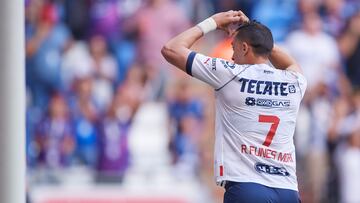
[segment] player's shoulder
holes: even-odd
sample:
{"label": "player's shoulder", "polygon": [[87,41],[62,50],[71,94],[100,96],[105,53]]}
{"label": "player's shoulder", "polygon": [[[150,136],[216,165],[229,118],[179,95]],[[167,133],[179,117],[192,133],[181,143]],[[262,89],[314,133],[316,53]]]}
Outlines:
{"label": "player's shoulder", "polygon": [[300,72],[290,69],[286,69],[284,70],[275,68],[270,64],[258,64],[257,68],[259,69],[264,73],[274,73],[276,76],[281,77],[286,80],[306,80],[305,76]]}
{"label": "player's shoulder", "polygon": [[204,55],[200,53],[196,53],[196,57],[198,57],[198,58],[203,65],[207,66],[213,70],[214,71],[218,71],[222,73],[230,73],[234,75],[240,74],[241,73],[247,68],[251,66],[252,65],[246,64],[237,64],[232,61],[226,59],[213,57]]}
{"label": "player's shoulder", "polygon": [[217,59],[220,66],[226,69],[228,69],[232,71],[236,71],[237,72],[242,71],[251,66],[252,65],[246,64],[237,64],[231,61],[219,58]]}
{"label": "player's shoulder", "polygon": [[255,65],[251,65],[249,69],[245,74],[252,75],[256,74],[257,77],[261,78],[265,78],[277,80],[287,82],[294,83],[298,83],[302,85],[303,86],[307,84],[307,80],[303,74],[297,71],[291,70],[285,70],[277,69],[270,64],[253,64]]}
{"label": "player's shoulder", "polygon": [[281,70],[284,76],[285,77],[289,78],[289,79],[298,81],[302,83],[307,83],[306,77],[303,74],[303,73],[297,71],[291,70]]}

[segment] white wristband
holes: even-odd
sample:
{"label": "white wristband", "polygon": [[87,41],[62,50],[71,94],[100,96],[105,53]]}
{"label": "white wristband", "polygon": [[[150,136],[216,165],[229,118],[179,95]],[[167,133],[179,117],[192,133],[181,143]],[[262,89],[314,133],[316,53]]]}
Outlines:
{"label": "white wristband", "polygon": [[201,22],[196,25],[202,30],[202,31],[204,35],[211,31],[216,30],[217,26],[216,22],[215,21],[212,17],[210,17]]}

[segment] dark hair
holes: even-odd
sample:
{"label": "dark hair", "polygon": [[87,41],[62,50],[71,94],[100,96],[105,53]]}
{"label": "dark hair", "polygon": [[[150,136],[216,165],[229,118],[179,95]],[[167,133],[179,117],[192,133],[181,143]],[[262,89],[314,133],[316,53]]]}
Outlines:
{"label": "dark hair", "polygon": [[246,42],[251,46],[253,47],[253,50],[255,54],[265,56],[269,56],[271,52],[274,45],[273,37],[271,32],[269,28],[262,24],[254,20],[251,20],[251,21],[244,23],[237,29],[237,33],[235,37],[238,41],[239,40]]}

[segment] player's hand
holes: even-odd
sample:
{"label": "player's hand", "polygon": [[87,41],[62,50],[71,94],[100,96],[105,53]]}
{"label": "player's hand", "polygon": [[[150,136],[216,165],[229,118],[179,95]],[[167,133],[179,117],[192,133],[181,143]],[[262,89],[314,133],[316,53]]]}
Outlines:
{"label": "player's hand", "polygon": [[223,30],[224,31],[231,35],[236,31],[236,27],[241,24],[249,21],[249,18],[241,11],[235,11],[231,10],[226,12],[221,12],[213,15],[212,17],[215,21],[217,25],[217,29]]}

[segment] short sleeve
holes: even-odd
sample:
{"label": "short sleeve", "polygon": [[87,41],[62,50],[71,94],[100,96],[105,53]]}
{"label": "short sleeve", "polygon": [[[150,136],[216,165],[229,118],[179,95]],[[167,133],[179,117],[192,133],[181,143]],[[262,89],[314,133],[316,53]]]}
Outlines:
{"label": "short sleeve", "polygon": [[195,52],[191,52],[188,57],[186,65],[186,72],[190,75],[210,85],[216,90],[221,89],[225,85],[237,77],[240,73],[246,69],[247,65],[240,65],[232,63],[232,62],[217,58],[212,58]]}

